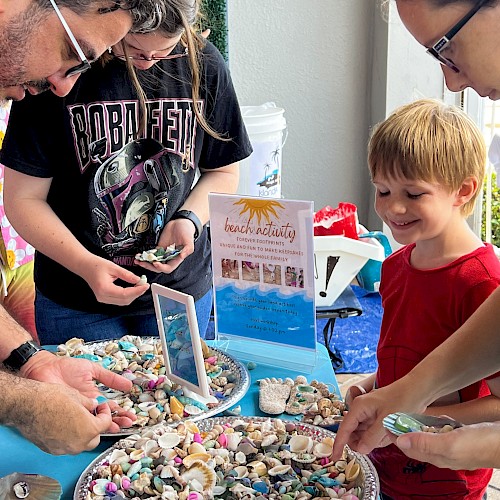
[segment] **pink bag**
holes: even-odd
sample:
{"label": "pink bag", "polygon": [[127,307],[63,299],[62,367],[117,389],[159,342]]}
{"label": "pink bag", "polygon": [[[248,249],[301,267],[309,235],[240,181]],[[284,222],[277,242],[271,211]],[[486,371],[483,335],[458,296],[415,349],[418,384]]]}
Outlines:
{"label": "pink bag", "polygon": [[315,236],[341,235],[353,239],[358,239],[358,227],[357,208],[354,204],[340,202],[337,208],[332,208],[331,206],[327,206],[315,213],[313,226]]}

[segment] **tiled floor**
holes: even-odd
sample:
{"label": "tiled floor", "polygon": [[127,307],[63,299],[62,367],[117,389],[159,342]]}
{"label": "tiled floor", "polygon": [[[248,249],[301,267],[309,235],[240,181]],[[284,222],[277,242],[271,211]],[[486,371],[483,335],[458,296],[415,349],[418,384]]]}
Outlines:
{"label": "tiled floor", "polygon": [[[359,380],[363,379],[366,375],[360,374],[338,374],[336,375],[338,383],[342,396],[344,396],[349,386],[356,384]],[[500,500],[500,469],[494,470],[492,479],[488,487],[487,492],[487,496],[488,500]]]}

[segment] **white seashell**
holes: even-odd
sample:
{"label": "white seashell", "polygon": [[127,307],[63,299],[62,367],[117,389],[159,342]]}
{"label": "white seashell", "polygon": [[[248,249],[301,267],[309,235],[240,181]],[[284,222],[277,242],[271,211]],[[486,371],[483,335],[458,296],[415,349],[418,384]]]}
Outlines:
{"label": "white seashell", "polygon": [[183,464],[188,468],[192,467],[195,463],[200,462],[208,462],[208,459],[209,461],[211,457],[208,453],[204,452],[206,453],[197,453],[186,456],[183,460]]}
{"label": "white seashell", "polygon": [[186,471],[181,474],[181,478],[189,484],[192,488],[194,480],[195,481],[200,484],[201,489],[197,489],[197,491],[203,492],[207,490],[211,490],[215,486],[216,480],[216,475],[213,469],[212,469],[207,465],[201,462],[195,464],[190,468]]}
{"label": "white seashell", "polygon": [[125,461],[128,461],[128,455],[124,450],[120,449],[114,449],[111,454],[108,460],[110,464],[115,465],[115,464],[119,464]]}
{"label": "white seashell", "polygon": [[246,495],[250,498],[254,497],[255,493],[255,490],[250,487],[247,487],[240,483],[230,489],[233,494],[237,494],[236,498],[242,498]]}
{"label": "white seashell", "polygon": [[251,471],[256,473],[258,477],[259,476],[264,476],[267,472],[267,466],[261,461],[254,461],[246,465]]}
{"label": "white seashell", "polygon": [[165,433],[158,438],[158,445],[163,448],[172,448],[176,446],[180,443],[181,438],[180,437],[177,433]]}
{"label": "white seashell", "polygon": [[233,469],[236,473],[236,479],[242,479],[248,476],[249,472],[246,466],[242,465],[238,466]]}
{"label": "white seashell", "polygon": [[138,399],[141,403],[148,402],[154,402],[156,405],[156,402],[154,398],[151,394],[147,393],[141,393],[138,398]]}
{"label": "white seashell", "polygon": [[305,453],[310,452],[313,444],[314,444],[313,440],[309,437],[304,435],[293,435],[289,441],[290,451],[293,453]]}
{"label": "white seashell", "polygon": [[225,492],[227,488],[224,486],[220,486],[216,485],[213,489],[213,493],[215,497],[223,495]]}
{"label": "white seashell", "polygon": [[[138,348],[140,354],[151,353],[154,351],[154,346],[151,344],[140,344]],[[145,281],[147,284],[147,279]]]}
{"label": "white seashell", "polygon": [[317,457],[315,455],[304,453],[300,453],[298,454],[292,454],[292,459],[299,464],[310,464],[316,461]]}
{"label": "white seashell", "polygon": [[151,400],[143,402],[142,402],[137,405],[142,411],[146,411],[147,412],[152,408],[156,407],[156,402],[154,401],[149,401]]}
{"label": "white seashell", "polygon": [[358,476],[360,472],[360,466],[356,461],[355,459],[352,459],[348,464],[345,469],[346,482],[350,483],[351,482],[355,480]]}
{"label": "white seashell", "polygon": [[236,462],[242,464],[246,463],[246,457],[245,453],[241,452],[237,452],[234,457]]}
{"label": "white seashell", "polygon": [[274,443],[278,440],[278,437],[274,434],[270,434],[268,435],[263,437],[261,445],[262,447],[266,447],[269,446]]}
{"label": "white seashell", "polygon": [[203,445],[200,443],[194,442],[190,444],[188,448],[188,452],[190,455],[198,453],[207,453],[207,451]]}
{"label": "white seashell", "polygon": [[231,451],[236,451],[237,447],[241,440],[242,439],[240,434],[238,433],[229,433],[231,434],[227,434],[227,448]]}
{"label": "white seashell", "polygon": [[102,496],[106,494],[106,486],[109,481],[110,480],[104,479],[96,479],[95,482],[94,486],[92,487],[92,491],[94,494]]}
{"label": "white seashell", "polygon": [[324,458],[329,456],[331,455],[333,451],[333,447],[331,446],[327,443],[323,441],[324,442],[316,443],[314,446],[313,451],[314,455],[315,455],[320,458]]}
{"label": "white seashell", "polygon": [[164,458],[168,461],[172,460],[176,457],[178,456],[176,451],[172,448],[173,449],[166,449],[161,452],[161,456],[166,457]]}
{"label": "white seashell", "polygon": [[203,411],[203,410],[193,405],[187,405],[185,406],[184,407],[184,412],[188,414],[189,415],[193,415],[193,416],[201,414]]}
{"label": "white seashell", "polygon": [[347,462],[343,460],[339,460],[334,464],[337,469],[339,472],[343,472],[345,469],[347,465]]}
{"label": "white seashell", "polygon": [[268,474],[271,476],[275,476],[279,474],[285,474],[291,469],[291,465],[278,465],[268,470]]}

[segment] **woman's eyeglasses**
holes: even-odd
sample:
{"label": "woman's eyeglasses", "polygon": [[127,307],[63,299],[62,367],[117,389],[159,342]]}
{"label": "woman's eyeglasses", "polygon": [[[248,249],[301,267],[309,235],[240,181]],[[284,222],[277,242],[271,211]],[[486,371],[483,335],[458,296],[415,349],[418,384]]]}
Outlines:
{"label": "woman's eyeglasses", "polygon": [[449,45],[452,39],[465,25],[481,8],[488,0],[481,0],[441,38],[431,47],[427,49],[427,53],[444,65],[453,70],[454,72],[459,73],[460,71],[453,61],[441,54]]}

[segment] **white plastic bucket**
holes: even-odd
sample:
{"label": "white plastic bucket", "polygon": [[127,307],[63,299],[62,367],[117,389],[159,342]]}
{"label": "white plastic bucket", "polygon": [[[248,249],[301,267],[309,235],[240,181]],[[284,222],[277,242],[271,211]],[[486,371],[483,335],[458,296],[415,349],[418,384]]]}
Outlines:
{"label": "white plastic bucket", "polygon": [[382,262],[385,257],[384,248],[380,242],[374,239],[356,240],[338,235],[340,236],[314,236],[315,282],[315,307],[331,306],[340,295],[345,288],[349,285],[369,259]]}
{"label": "white plastic bucket", "polygon": [[284,109],[276,107],[275,103],[269,102],[259,106],[242,106],[241,110],[243,118],[254,152],[246,159],[240,162],[240,180],[237,193],[241,195],[281,198],[282,149],[286,140],[284,136],[286,128],[286,121],[284,117]]}

